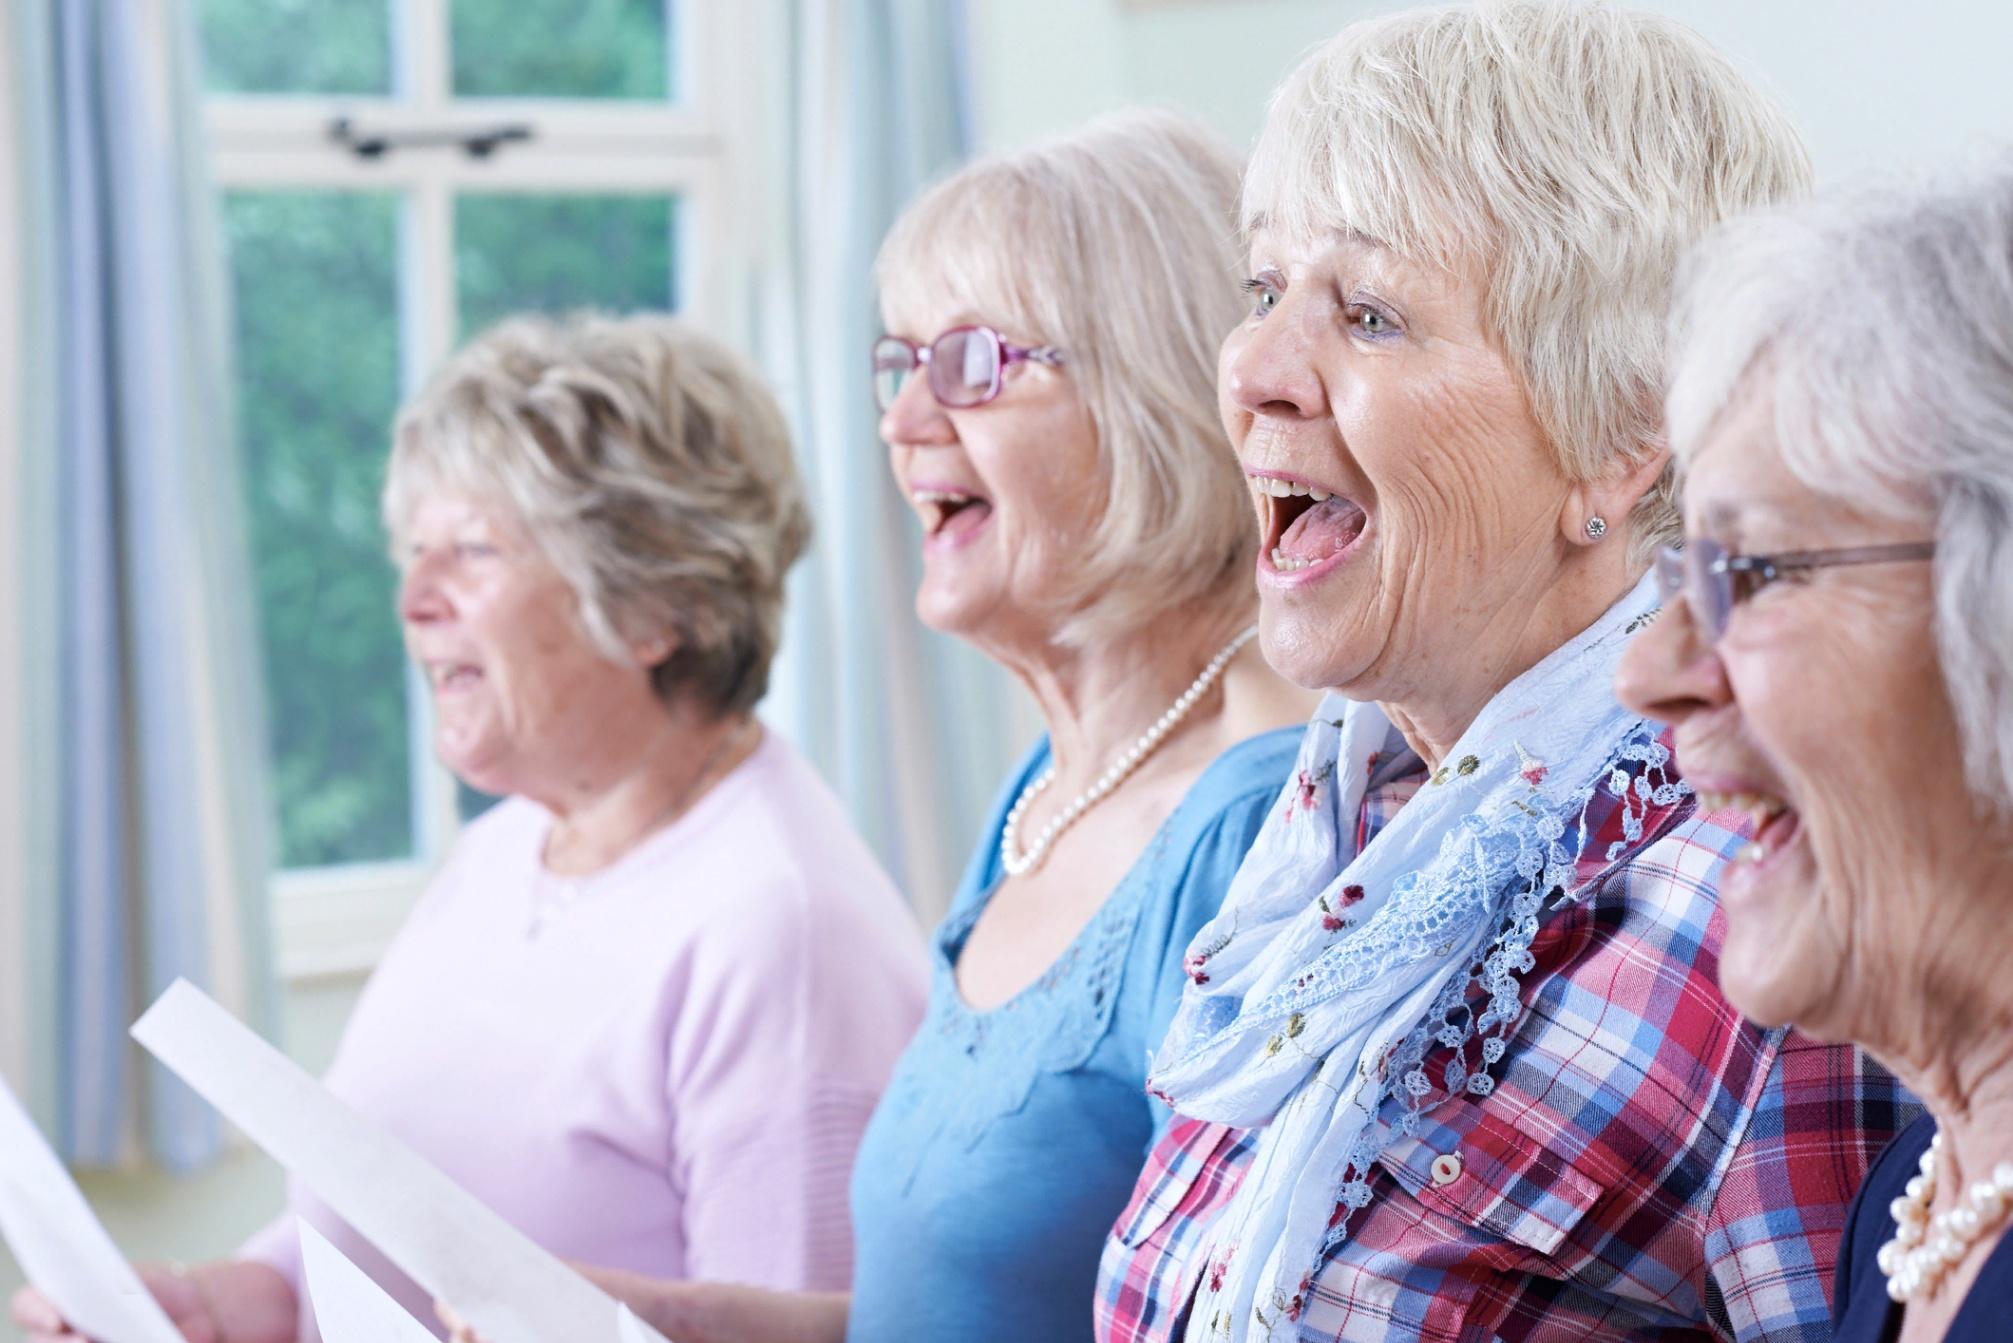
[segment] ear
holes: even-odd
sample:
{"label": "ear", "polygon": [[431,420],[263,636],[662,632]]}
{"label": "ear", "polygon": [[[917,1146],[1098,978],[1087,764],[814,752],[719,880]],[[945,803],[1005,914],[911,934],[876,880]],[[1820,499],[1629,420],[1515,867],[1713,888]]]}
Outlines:
{"label": "ear", "polygon": [[668,660],[677,649],[678,641],[675,635],[668,630],[646,638],[632,641],[630,645],[630,652],[637,665],[647,670],[653,670]]}
{"label": "ear", "polygon": [[[1619,460],[1595,479],[1575,483],[1568,492],[1558,520],[1561,534],[1568,543],[1587,547],[1600,544],[1624,526],[1638,502],[1656,485],[1672,457],[1667,444],[1659,435],[1638,458]],[[1589,526],[1595,518],[1603,520],[1598,536]]]}

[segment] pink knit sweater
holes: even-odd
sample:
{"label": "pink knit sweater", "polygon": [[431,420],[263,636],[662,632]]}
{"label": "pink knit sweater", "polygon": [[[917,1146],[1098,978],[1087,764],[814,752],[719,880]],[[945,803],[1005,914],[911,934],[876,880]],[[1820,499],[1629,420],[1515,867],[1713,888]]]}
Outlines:
{"label": "pink knit sweater", "polygon": [[[789,1289],[845,1289],[851,1276],[847,1180],[860,1135],[897,1056],[919,1020],[928,985],[923,943],[910,914],[815,772],[774,734],[687,814],[599,874],[569,881],[543,872],[540,856],[551,815],[525,799],[507,800],[470,826],[362,994],[326,1081],[333,1092],[399,1136],[546,1248],[567,1259],[667,1276],[728,1280]],[[293,1212],[310,1219],[423,1320],[433,1320],[425,1295],[296,1186],[289,1212],[245,1248],[300,1283]]]}

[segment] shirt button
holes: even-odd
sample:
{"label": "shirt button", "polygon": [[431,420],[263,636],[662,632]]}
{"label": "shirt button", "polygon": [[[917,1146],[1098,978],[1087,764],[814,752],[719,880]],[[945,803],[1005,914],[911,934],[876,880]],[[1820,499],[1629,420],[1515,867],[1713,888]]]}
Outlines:
{"label": "shirt button", "polygon": [[1436,1186],[1447,1186],[1459,1179],[1463,1171],[1462,1158],[1457,1154],[1443,1154],[1435,1158],[1430,1166],[1431,1178]]}

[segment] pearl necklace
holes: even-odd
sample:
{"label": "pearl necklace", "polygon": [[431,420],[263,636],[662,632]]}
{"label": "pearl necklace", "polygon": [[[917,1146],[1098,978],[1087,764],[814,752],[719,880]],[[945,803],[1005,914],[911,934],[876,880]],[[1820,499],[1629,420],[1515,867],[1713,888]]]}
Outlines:
{"label": "pearl necklace", "polygon": [[1018,837],[1020,823],[1029,805],[1052,784],[1056,773],[1053,765],[1023,790],[1008,814],[1000,836],[1000,862],[1008,876],[1019,876],[1037,867],[1054,841],[1086,811],[1110,794],[1158,748],[1224,671],[1231,659],[1257,634],[1257,627],[1252,625],[1222,648],[1166,712],[1144,733],[1091,786],[1079,794],[1043,827],[1031,844],[1022,851]]}
{"label": "pearl necklace", "polygon": [[1889,1297],[1897,1303],[1932,1295],[1949,1270],[1964,1259],[1973,1245],[2000,1226],[2013,1212],[2013,1162],[1999,1162],[1988,1179],[1972,1185],[1959,1205],[1931,1220],[1927,1214],[1936,1189],[1935,1169],[1943,1135],[1937,1134],[1920,1160],[1920,1173],[1908,1180],[1904,1195],[1893,1200],[1889,1208],[1897,1224],[1896,1235],[1879,1250],[1876,1263],[1887,1278]]}

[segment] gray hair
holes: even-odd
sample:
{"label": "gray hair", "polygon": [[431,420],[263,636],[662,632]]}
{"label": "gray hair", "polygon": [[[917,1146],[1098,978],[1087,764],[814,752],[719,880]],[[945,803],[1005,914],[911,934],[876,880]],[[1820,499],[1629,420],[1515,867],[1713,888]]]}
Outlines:
{"label": "gray hair", "polygon": [[[1275,96],[1246,180],[1243,220],[1308,240],[1344,230],[1360,233],[1419,261],[1486,274],[1485,320],[1522,384],[1568,478],[1586,481],[1659,448],[1658,401],[1664,382],[1664,319],[1672,277],[1685,245],[1722,218],[1804,193],[1812,176],[1807,153],[1785,115],[1703,38],[1669,19],[1595,4],[1520,1],[1418,11],[1353,24],[1301,64]],[[1668,471],[1632,516],[1632,554],[1639,563],[1680,530]]]}
{"label": "gray hair", "polygon": [[1929,186],[1880,186],[1736,222],[1708,237],[1687,264],[1672,319],[1673,379],[1666,406],[1670,441],[1682,466],[1735,398],[1756,394],[1772,399],[1775,437],[1786,469],[1812,492],[1882,516],[1919,521],[1936,538],[1934,619],[1943,678],[1963,736],[1967,781],[1975,794],[2003,812],[2013,811],[2013,157],[1982,170]]}
{"label": "gray hair", "polygon": [[1248,488],[1225,440],[1215,401],[1217,351],[1223,338],[1244,315],[1235,222],[1240,163],[1229,149],[1196,124],[1170,113],[1132,112],[1103,118],[1057,139],[969,165],[910,204],[883,244],[876,270],[884,314],[898,328],[924,303],[965,308],[1006,329],[1018,340],[1058,346],[1095,427],[1106,498],[1093,543],[1074,573],[1076,615],[1058,635],[1072,643],[1138,625],[1160,611],[1199,599],[1230,605],[1256,605],[1249,575],[1257,544]]}
{"label": "gray hair", "polygon": [[418,502],[437,490],[454,490],[501,505],[522,525],[575,592],[584,629],[609,658],[627,662],[631,642],[669,634],[676,647],[652,674],[657,695],[667,702],[686,694],[718,714],[748,710],[763,696],[780,635],[784,578],[809,543],[811,527],[784,415],[752,366],[718,342],[671,318],[582,315],[562,320],[521,316],[487,330],[449,359],[398,418],[383,500],[384,517],[397,550]]}

